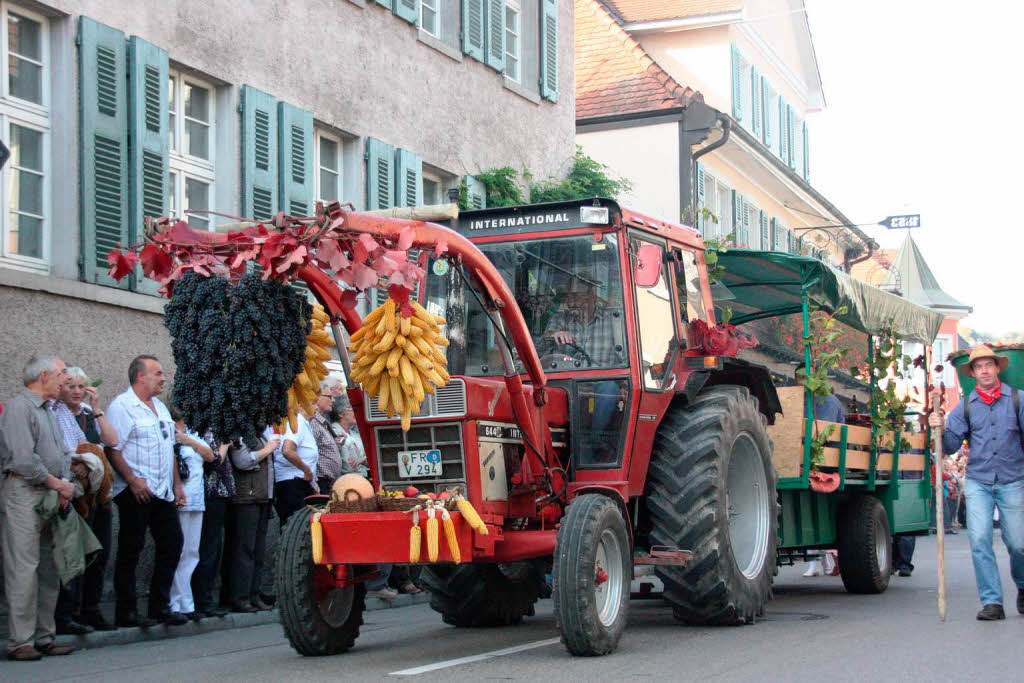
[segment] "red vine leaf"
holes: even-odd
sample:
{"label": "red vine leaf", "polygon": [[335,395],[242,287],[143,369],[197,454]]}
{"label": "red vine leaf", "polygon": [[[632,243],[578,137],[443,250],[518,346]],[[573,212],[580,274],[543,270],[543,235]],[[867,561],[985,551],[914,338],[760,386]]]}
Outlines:
{"label": "red vine leaf", "polygon": [[439,240],[435,246],[434,253],[435,257],[439,257],[444,254],[447,253],[448,249],[447,241],[442,239],[443,240]]}
{"label": "red vine leaf", "polygon": [[107,261],[110,266],[109,275],[113,278],[118,281],[127,275],[131,274],[135,265],[138,261],[138,256],[132,251],[124,252],[118,249],[112,249],[108,254]]}
{"label": "red vine leaf", "polygon": [[361,233],[357,242],[363,246],[368,254],[372,254],[376,249],[380,248],[379,243],[370,235],[366,233]]}
{"label": "red vine leaf", "polygon": [[408,251],[411,247],[413,242],[414,232],[412,228],[406,227],[400,232],[396,248],[404,252]]}
{"label": "red vine leaf", "polygon": [[320,240],[317,250],[317,257],[335,271],[339,271],[349,267],[350,262],[337,240],[330,239]]}
{"label": "red vine leaf", "polygon": [[171,272],[173,268],[173,260],[169,254],[155,244],[148,244],[144,246],[139,254],[139,259],[142,265],[143,273],[148,277],[156,281],[163,281]]}
{"label": "red vine leaf", "polygon": [[275,269],[277,273],[284,273],[294,266],[301,267],[305,260],[308,251],[304,245],[300,245],[289,252],[285,258],[281,260]]}
{"label": "red vine leaf", "polygon": [[194,230],[183,220],[179,220],[171,226],[169,233],[171,241],[188,245],[198,244],[200,241],[197,237]]}
{"label": "red vine leaf", "polygon": [[344,309],[351,310],[355,308],[357,304],[357,294],[355,290],[347,289],[342,292],[340,299],[341,304]]}

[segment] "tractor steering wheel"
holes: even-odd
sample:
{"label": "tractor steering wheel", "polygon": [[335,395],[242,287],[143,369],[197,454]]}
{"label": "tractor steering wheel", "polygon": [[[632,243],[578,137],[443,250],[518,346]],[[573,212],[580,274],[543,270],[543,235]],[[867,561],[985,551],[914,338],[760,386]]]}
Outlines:
{"label": "tractor steering wheel", "polygon": [[544,336],[540,342],[537,350],[543,367],[550,367],[566,360],[572,360],[581,365],[591,366],[593,360],[584,348],[573,342],[561,343],[556,342],[553,338]]}

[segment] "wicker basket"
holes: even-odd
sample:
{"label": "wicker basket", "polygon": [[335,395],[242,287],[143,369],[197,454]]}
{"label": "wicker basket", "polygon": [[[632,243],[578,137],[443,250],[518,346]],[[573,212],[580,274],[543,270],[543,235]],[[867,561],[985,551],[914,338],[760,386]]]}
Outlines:
{"label": "wicker basket", "polygon": [[[383,511],[405,511],[410,510],[418,505],[425,506],[426,500],[417,498],[400,498],[378,495],[378,501],[379,509]],[[444,506],[450,510],[454,508],[454,502],[450,499],[442,501],[434,500],[435,504],[444,502]]]}
{"label": "wicker basket", "polygon": [[373,512],[380,509],[378,503],[377,496],[364,499],[353,489],[347,489],[340,500],[333,491],[327,506],[328,513],[342,513]]}

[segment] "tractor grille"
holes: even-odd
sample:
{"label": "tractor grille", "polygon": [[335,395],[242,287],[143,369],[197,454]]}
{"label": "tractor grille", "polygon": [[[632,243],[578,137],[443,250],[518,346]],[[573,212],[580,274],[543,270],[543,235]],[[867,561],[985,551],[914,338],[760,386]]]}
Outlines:
{"label": "tractor grille", "polygon": [[[457,423],[413,424],[408,433],[403,432],[400,425],[375,427],[375,431],[378,448],[378,463],[382,484],[391,488],[403,488],[410,484],[425,492],[431,491],[438,492],[457,484],[462,485],[464,492],[466,482],[464,453],[461,424]],[[442,473],[441,478],[403,478],[399,477],[398,453],[402,451],[439,449],[441,453]]]}
{"label": "tractor grille", "polygon": [[[412,419],[434,417],[463,417],[466,413],[466,390],[465,383],[459,379],[451,379],[447,385],[437,389],[434,395],[427,395],[422,405],[420,414]],[[373,422],[383,421],[388,419],[384,412],[379,409],[378,400],[375,396],[367,402],[366,415],[368,421]]]}

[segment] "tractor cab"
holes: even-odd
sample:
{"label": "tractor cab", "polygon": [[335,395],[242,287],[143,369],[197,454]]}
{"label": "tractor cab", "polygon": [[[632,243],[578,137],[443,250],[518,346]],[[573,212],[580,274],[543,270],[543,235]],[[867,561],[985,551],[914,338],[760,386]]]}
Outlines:
{"label": "tractor cab", "polygon": [[[609,199],[585,200],[464,212],[448,226],[470,239],[501,274],[518,303],[551,390],[563,390],[568,397],[569,449],[575,480],[609,480],[608,470],[616,470],[626,496],[631,446],[638,437],[649,442],[652,426],[669,401],[679,374],[673,371],[686,347],[687,323],[695,317],[707,320],[708,303],[702,293],[703,257],[697,233],[628,211]],[[504,334],[497,313],[485,307],[488,297],[472,288],[466,272],[443,257],[428,259],[424,306],[448,320],[450,372],[468,377],[499,377],[506,372],[502,354],[508,353],[518,375],[526,372],[513,344]]]}

